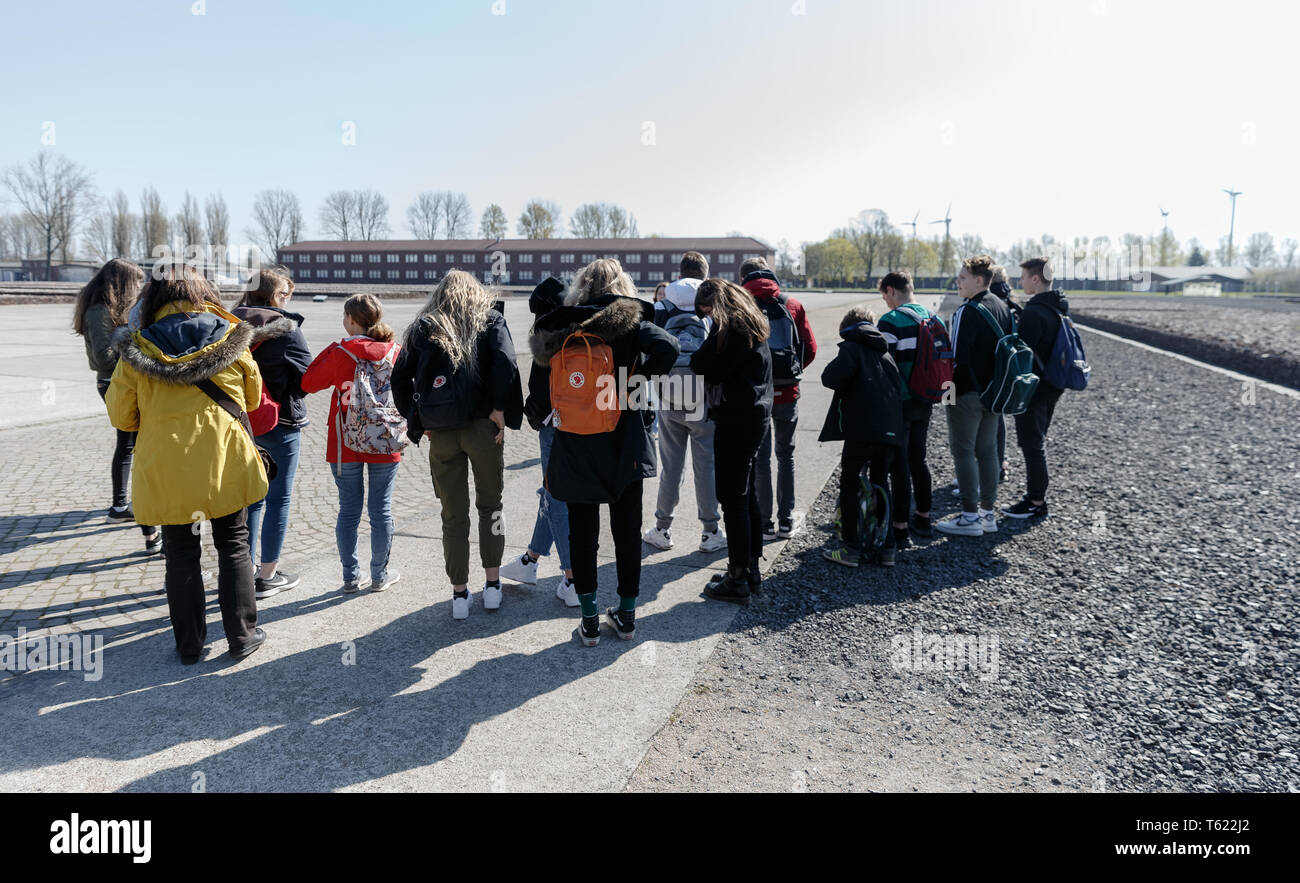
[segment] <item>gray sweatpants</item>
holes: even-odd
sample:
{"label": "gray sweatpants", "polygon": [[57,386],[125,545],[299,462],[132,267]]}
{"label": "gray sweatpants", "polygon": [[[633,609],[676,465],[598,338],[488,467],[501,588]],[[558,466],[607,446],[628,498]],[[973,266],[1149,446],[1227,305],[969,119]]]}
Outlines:
{"label": "gray sweatpants", "polygon": [[993,510],[995,506],[1001,465],[997,447],[998,428],[1002,417],[982,406],[978,392],[969,392],[957,396],[953,405],[947,407],[949,440],[963,511],[974,514],[978,509]]}
{"label": "gray sweatpants", "polygon": [[656,511],[656,526],[661,529],[670,528],[679,499],[688,441],[692,459],[698,516],[706,532],[712,532],[718,529],[720,517],[715,487],[714,466],[714,440],[715,424],[710,420],[691,420],[691,412],[662,408],[658,413],[659,451],[661,460]]}
{"label": "gray sweatpants", "polygon": [[776,521],[791,519],[795,506],[794,453],[795,449],[795,435],[798,419],[798,400],[792,402],[775,404],[758,450],[756,476],[758,497],[761,516],[764,522],[773,522],[774,509],[772,471],[772,456],[774,445],[777,463],[777,481],[775,491],[775,507]]}

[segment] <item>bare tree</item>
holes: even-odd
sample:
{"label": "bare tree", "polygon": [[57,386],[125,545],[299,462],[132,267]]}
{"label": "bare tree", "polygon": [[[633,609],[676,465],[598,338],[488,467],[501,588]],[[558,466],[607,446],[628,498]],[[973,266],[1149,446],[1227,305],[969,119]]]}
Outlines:
{"label": "bare tree", "polygon": [[184,196],[180,212],[176,216],[175,221],[176,231],[180,238],[182,247],[187,247],[204,244],[204,237],[201,211],[198,201],[187,191]]}
{"label": "bare tree", "polygon": [[84,238],[84,246],[88,254],[96,260],[102,263],[115,257],[113,243],[113,219],[111,207],[93,215],[88,221]]}
{"label": "bare tree", "polygon": [[118,190],[107,206],[110,216],[113,257],[129,258],[138,234],[139,220],[130,210],[129,199],[123,190]]}
{"label": "bare tree", "polygon": [[885,212],[879,209],[869,209],[861,212],[851,221],[850,226],[839,233],[843,238],[848,240],[857,251],[861,259],[865,276],[870,276],[878,259],[883,258],[884,247],[888,238],[896,233]]}
{"label": "bare tree", "polygon": [[571,214],[569,226],[571,235],[578,238],[605,238],[609,235],[606,205],[602,203],[589,203],[580,206]]}
{"label": "bare tree", "polygon": [[460,192],[444,191],[442,205],[442,228],[447,239],[458,239],[467,237],[472,227],[472,209],[467,195]]}
{"label": "bare tree", "polygon": [[638,236],[638,228],[635,216],[618,206],[611,205],[607,207],[606,216],[606,224],[610,238],[632,238]]}
{"label": "bare tree", "polygon": [[229,244],[229,212],[223,196],[219,193],[209,195],[205,202],[204,209],[206,241],[213,254],[220,252],[224,255]]}
{"label": "bare tree", "polygon": [[1292,269],[1295,264],[1297,249],[1300,248],[1300,243],[1294,238],[1287,238],[1281,240],[1279,253],[1281,266],[1288,270]]}
{"label": "bare tree", "polygon": [[170,231],[165,207],[155,188],[149,187],[142,191],[140,202],[141,206],[140,219],[140,249],[142,256],[152,256],[156,247],[170,245]]}
{"label": "bare tree", "polygon": [[480,234],[483,238],[498,239],[506,235],[508,231],[508,220],[501,206],[493,203],[483,213],[480,226]]}
{"label": "bare tree", "polygon": [[529,239],[542,239],[554,237],[560,225],[560,209],[554,201],[534,199],[527,204],[522,212],[517,225],[517,234]]}
{"label": "bare tree", "polygon": [[357,238],[358,226],[358,207],[356,203],[356,192],[340,190],[328,194],[320,211],[320,222],[322,230],[327,237],[345,241]]}
{"label": "bare tree", "polygon": [[268,260],[277,260],[279,252],[282,248],[301,239],[303,222],[300,201],[291,191],[276,188],[259,192],[255,199],[253,209],[254,226],[247,229],[246,233],[256,244]]}
{"label": "bare tree", "polygon": [[1253,268],[1265,268],[1275,265],[1277,258],[1276,248],[1272,234],[1265,232],[1258,232],[1251,235],[1243,252],[1243,256],[1247,265]]}
{"label": "bare tree", "polygon": [[432,240],[438,238],[442,215],[442,192],[424,191],[418,194],[407,210],[408,226],[413,236],[417,239]]}
{"label": "bare tree", "polygon": [[36,231],[43,242],[47,278],[54,253],[59,250],[66,261],[71,240],[93,201],[93,187],[89,173],[67,158],[43,152],[24,165],[15,165],[5,172],[3,181],[5,186],[19,206],[23,215]]}

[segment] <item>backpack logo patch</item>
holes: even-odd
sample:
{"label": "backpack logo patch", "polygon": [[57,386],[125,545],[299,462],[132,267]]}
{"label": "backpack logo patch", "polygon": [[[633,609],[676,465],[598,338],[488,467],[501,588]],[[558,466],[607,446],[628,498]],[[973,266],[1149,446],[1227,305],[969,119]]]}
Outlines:
{"label": "backpack logo patch", "polygon": [[432,384],[433,388],[438,389],[444,386],[447,382],[447,378],[444,374],[439,376],[435,377]]}
{"label": "backpack logo patch", "polygon": [[580,371],[575,371],[570,374],[568,380],[571,387],[575,389],[581,389],[585,383],[585,375]]}

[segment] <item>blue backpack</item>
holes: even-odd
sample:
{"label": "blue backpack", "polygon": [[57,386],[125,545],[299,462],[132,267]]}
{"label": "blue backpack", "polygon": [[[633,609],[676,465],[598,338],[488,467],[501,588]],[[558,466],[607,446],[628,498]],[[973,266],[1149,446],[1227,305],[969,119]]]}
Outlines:
{"label": "blue backpack", "polygon": [[1069,317],[1045,304],[1039,305],[1057,314],[1059,321],[1059,330],[1049,358],[1045,364],[1040,364],[1042,380],[1054,387],[1079,391],[1086,389],[1090,374],[1090,369],[1080,336]]}

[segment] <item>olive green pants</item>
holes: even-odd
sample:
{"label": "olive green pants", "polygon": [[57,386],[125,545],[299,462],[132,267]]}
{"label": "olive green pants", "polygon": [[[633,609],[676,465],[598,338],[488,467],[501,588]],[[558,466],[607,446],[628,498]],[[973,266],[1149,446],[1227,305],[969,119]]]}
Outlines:
{"label": "olive green pants", "polygon": [[504,553],[503,472],[503,446],[493,441],[498,427],[484,417],[451,429],[433,430],[428,438],[431,475],[436,495],[441,504],[442,538],[446,572],[453,585],[468,585],[470,552],[469,471],[473,471],[481,563],[485,569],[499,567]]}

